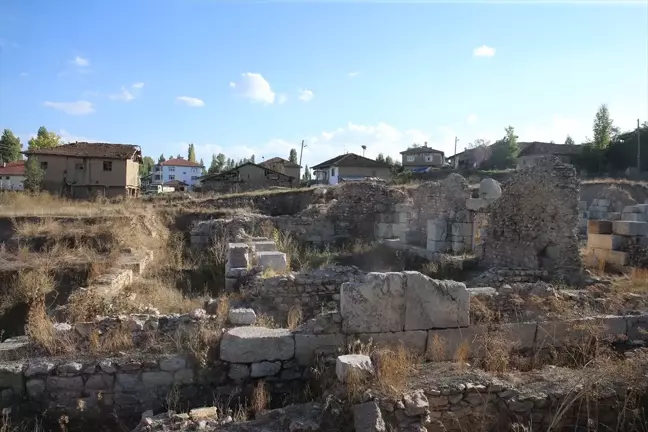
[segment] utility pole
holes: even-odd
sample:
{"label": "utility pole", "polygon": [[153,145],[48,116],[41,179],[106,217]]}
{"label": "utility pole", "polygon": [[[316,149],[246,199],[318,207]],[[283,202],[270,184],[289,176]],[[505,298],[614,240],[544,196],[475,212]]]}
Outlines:
{"label": "utility pole", "polygon": [[458,137],[455,137],[454,148],[454,169],[458,169],[457,168],[458,163],[456,155],[457,153],[457,149]]}
{"label": "utility pole", "polygon": [[641,133],[640,124],[640,119],[637,119],[637,170],[640,174],[641,168],[641,161],[640,156],[641,158],[640,138],[640,131]]}
{"label": "utility pole", "polygon": [[302,161],[303,150],[305,146],[304,145],[304,140],[302,140],[301,145],[300,155],[299,164],[301,167]]}

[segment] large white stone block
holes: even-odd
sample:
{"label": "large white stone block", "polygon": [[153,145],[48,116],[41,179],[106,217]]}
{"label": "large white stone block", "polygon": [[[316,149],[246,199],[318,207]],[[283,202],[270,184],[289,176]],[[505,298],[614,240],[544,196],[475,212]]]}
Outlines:
{"label": "large white stone block", "polygon": [[479,189],[479,196],[486,199],[491,200],[496,200],[501,196],[502,192],[500,185],[496,180],[489,178],[485,178],[480,182]]}
{"label": "large white stone block", "polygon": [[614,221],[612,224],[612,230],[614,234],[628,236],[648,236],[648,222],[630,221]]}
{"label": "large white stone block", "polygon": [[340,382],[346,382],[347,378],[350,373],[355,373],[361,376],[365,376],[373,374],[374,370],[370,357],[366,355],[353,354],[336,357],[336,373],[337,377]]}
{"label": "large white stone block", "polygon": [[362,333],[367,332],[371,333],[393,331],[402,331],[404,327],[405,313],[404,279],[402,273],[368,273],[364,282],[347,282],[341,285],[340,310],[342,318],[342,328],[347,333]]}
{"label": "large white stone block", "polygon": [[247,268],[249,263],[249,251],[250,247],[245,243],[229,243],[227,258],[227,266],[230,268]]}
{"label": "large white stone block", "polygon": [[258,253],[259,252],[265,252],[276,251],[276,245],[274,241],[270,240],[261,240],[259,241],[255,241],[252,243],[255,251]]}
{"label": "large white stone block", "polygon": [[445,241],[448,237],[448,224],[446,220],[442,219],[432,219],[427,221],[427,241],[431,241],[440,242]]}
{"label": "large white stone block", "polygon": [[256,321],[256,314],[254,310],[250,308],[234,308],[229,310],[228,315],[228,319],[230,323],[237,326],[242,325],[253,325]]}
{"label": "large white stone block", "polygon": [[295,350],[294,338],[289,329],[270,329],[262,327],[246,326],[248,327],[239,327],[231,329],[224,334],[220,346],[220,359],[234,363],[250,363],[263,361],[280,360],[287,360],[293,358]]}
{"label": "large white stone block", "polygon": [[405,289],[406,307],[405,330],[421,330],[464,327],[470,325],[469,310],[469,294],[464,283],[448,280],[434,280],[416,271],[405,271]]}
{"label": "large white stone block", "polygon": [[265,252],[257,252],[256,256],[258,265],[264,269],[271,269],[277,272],[281,273],[286,271],[287,267],[287,261],[286,254],[281,252],[275,251],[269,251]]}
{"label": "large white stone block", "polygon": [[617,250],[623,247],[626,241],[624,237],[616,235],[598,234],[594,234],[588,233],[587,244],[587,248],[596,248],[613,250]]}

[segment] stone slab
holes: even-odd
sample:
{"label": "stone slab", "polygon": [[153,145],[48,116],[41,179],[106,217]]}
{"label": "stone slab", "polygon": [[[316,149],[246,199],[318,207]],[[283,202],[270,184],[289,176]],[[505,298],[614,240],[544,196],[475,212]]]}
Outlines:
{"label": "stone slab", "polygon": [[275,251],[269,251],[267,252],[257,252],[256,255],[257,261],[259,266],[264,269],[271,269],[277,272],[282,273],[286,271],[287,267],[287,261],[286,254],[281,252]]}
{"label": "stone slab", "polygon": [[626,236],[648,236],[648,222],[632,221],[616,221],[612,222],[614,234]]}
{"label": "stone slab", "polygon": [[447,221],[443,219],[432,219],[427,221],[427,241],[433,241],[437,242],[446,241],[449,236],[449,232],[448,225]]}
{"label": "stone slab", "polygon": [[336,360],[336,376],[340,382],[346,382],[349,373],[357,373],[360,375],[371,375],[374,371],[370,357],[366,355],[356,354],[350,354],[348,355],[338,356]]}
{"label": "stone slab", "polygon": [[254,247],[255,252],[265,252],[276,251],[276,245],[274,241],[270,240],[263,240],[259,241],[255,241],[252,243]]}
{"label": "stone slab", "polygon": [[622,267],[627,266],[629,258],[628,253],[620,251],[615,251],[606,249],[592,248],[587,248],[584,260],[585,267],[594,268],[598,268],[601,262],[604,262],[609,265],[618,270],[622,270]]}
{"label": "stone slab", "polygon": [[431,329],[464,327],[470,325],[469,310],[469,294],[464,283],[448,280],[438,280],[432,279],[418,272],[404,271],[406,285],[405,292],[406,311],[405,330],[426,330]]}
{"label": "stone slab", "polygon": [[613,250],[618,250],[625,245],[626,240],[623,236],[615,235],[596,234],[592,234],[588,233],[587,244],[587,248],[597,248]]}
{"label": "stone slab", "polygon": [[612,234],[613,225],[612,221],[600,220],[591,220],[587,222],[587,230],[588,234]]}
{"label": "stone slab", "polygon": [[294,357],[295,349],[295,344],[293,334],[287,329],[271,329],[260,327],[249,326],[247,327],[239,327],[231,329],[224,334],[221,342],[220,351],[220,359],[235,363],[251,363],[263,361],[280,360],[287,360]]}
{"label": "stone slab", "polygon": [[352,407],[354,423],[354,432],[386,432],[387,430],[380,409],[374,401],[356,405]]}
{"label": "stone slab", "polygon": [[231,324],[236,325],[253,325],[256,321],[256,314],[254,310],[250,308],[234,308],[229,310],[228,315],[228,319]]}
{"label": "stone slab", "polygon": [[401,273],[372,273],[367,274],[364,282],[347,282],[342,284],[340,296],[340,311],[342,318],[342,328],[345,333],[373,333],[395,331],[403,331],[405,322],[405,301],[404,278]]}
{"label": "stone slab", "polygon": [[648,220],[648,216],[647,214],[639,213],[627,213],[623,212],[621,216],[622,220],[634,221],[638,221],[647,222]]}
{"label": "stone slab", "polygon": [[323,355],[327,356],[336,354],[338,350],[345,347],[346,340],[345,335],[338,333],[330,334],[295,334],[295,357],[298,363],[303,366],[310,366],[317,355]]}
{"label": "stone slab", "polygon": [[427,331],[421,330],[417,331],[389,332],[383,333],[365,333],[349,336],[347,342],[351,342],[353,339],[357,339],[365,343],[372,341],[375,346],[382,347],[395,348],[402,346],[413,354],[423,356],[425,353],[427,337]]}

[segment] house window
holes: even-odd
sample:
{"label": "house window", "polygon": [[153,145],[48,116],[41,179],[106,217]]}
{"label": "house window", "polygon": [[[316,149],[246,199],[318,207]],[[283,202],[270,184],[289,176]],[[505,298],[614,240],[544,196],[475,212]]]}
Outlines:
{"label": "house window", "polygon": [[6,180],[10,180],[10,177],[8,176],[6,176]]}
{"label": "house window", "polygon": [[154,178],[154,180],[160,180],[160,175],[155,175]]}
{"label": "house window", "polygon": [[112,171],[112,161],[104,161],[103,164],[103,171]]}
{"label": "house window", "polygon": [[192,176],[191,179],[193,181],[197,180],[198,178],[198,176]]}
{"label": "house window", "polygon": [[186,175],[186,172],[183,172],[183,175]]}
{"label": "house window", "polygon": [[406,159],[408,163],[409,162],[414,162],[415,160],[415,155],[408,155]]}
{"label": "house window", "polygon": [[175,176],[173,175],[169,175],[169,181],[175,180]]}
{"label": "house window", "polygon": [[46,170],[48,167],[48,162],[41,162],[40,165],[41,169]]}
{"label": "house window", "polygon": [[433,160],[433,156],[431,155],[425,155],[425,161],[428,162],[432,162]]}
{"label": "house window", "polygon": [[331,176],[335,176],[335,168],[332,168],[331,171]]}
{"label": "house window", "polygon": [[169,167],[169,172],[175,172],[175,167]]}
{"label": "house window", "polygon": [[78,170],[82,170],[84,169],[84,165],[82,163],[79,163],[75,164],[75,169]]}

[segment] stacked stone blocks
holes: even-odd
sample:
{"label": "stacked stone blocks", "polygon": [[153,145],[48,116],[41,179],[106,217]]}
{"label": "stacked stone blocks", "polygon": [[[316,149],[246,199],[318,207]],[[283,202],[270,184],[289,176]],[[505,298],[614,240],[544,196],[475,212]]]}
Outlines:
{"label": "stacked stone blocks", "polygon": [[589,220],[588,225],[587,248],[585,256],[585,266],[592,268],[603,268],[607,267],[613,270],[620,271],[628,270],[629,262],[629,258],[628,249],[633,245],[638,245],[642,247],[648,247],[648,222],[623,220],[621,221]]}

